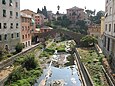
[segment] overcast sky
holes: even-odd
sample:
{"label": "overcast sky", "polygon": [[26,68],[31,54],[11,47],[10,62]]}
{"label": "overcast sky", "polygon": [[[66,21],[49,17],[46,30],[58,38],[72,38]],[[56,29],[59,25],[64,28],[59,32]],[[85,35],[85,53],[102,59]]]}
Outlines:
{"label": "overcast sky", "polygon": [[57,9],[58,4],[60,7],[60,12],[63,13],[63,12],[66,13],[66,9],[76,6],[82,8],[84,8],[86,6],[87,9],[91,9],[92,10],[96,9],[96,11],[102,10],[103,12],[105,9],[105,0],[20,0],[20,2],[21,10],[25,9],[29,9],[35,12],[37,11],[37,8],[42,9],[42,7],[46,6],[48,11],[49,10],[53,11],[53,13],[56,13]]}

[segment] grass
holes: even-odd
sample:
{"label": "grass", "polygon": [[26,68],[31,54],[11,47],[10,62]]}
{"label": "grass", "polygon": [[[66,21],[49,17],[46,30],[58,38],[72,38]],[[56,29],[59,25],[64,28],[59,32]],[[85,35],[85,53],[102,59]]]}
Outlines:
{"label": "grass", "polygon": [[94,84],[94,86],[109,86],[106,84],[108,83],[102,80],[104,80],[104,76],[101,75],[105,75],[104,74],[101,67],[101,62],[103,57],[104,57],[102,53],[99,57],[96,52],[93,48],[91,49],[86,49],[78,48],[79,53],[81,57],[81,60],[85,65],[89,73],[90,74]]}
{"label": "grass", "polygon": [[3,56],[0,56],[0,61],[6,60],[7,59],[11,57],[12,56],[14,55],[12,54],[8,53],[10,54],[6,53],[8,54],[4,54]]}

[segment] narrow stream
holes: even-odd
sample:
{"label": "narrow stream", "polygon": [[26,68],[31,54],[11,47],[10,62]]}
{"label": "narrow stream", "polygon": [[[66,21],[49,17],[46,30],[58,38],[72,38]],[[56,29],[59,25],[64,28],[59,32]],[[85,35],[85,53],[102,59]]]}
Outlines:
{"label": "narrow stream", "polygon": [[70,55],[70,54],[65,53],[67,54],[60,53],[62,54],[57,54],[52,56],[52,59],[50,63],[48,64],[46,64],[46,69],[43,70],[43,74],[42,75],[37,81],[38,82],[33,85],[36,86],[81,86],[81,80],[80,82],[79,72],[76,70],[78,70],[77,65],[73,64],[71,66],[71,64],[67,66],[68,65],[64,65],[69,62],[67,59]]}

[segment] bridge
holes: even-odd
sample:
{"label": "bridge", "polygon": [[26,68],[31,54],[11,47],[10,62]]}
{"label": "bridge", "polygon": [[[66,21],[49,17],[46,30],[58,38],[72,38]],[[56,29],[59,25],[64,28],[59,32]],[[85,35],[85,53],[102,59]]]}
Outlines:
{"label": "bridge", "polygon": [[74,32],[61,29],[52,29],[51,31],[47,32],[40,33],[36,33],[35,36],[36,42],[37,40],[37,38],[42,38],[53,37],[54,38],[57,32],[58,33],[63,34],[65,37],[73,40],[77,43],[78,46],[80,43],[80,39],[85,35],[77,33]]}

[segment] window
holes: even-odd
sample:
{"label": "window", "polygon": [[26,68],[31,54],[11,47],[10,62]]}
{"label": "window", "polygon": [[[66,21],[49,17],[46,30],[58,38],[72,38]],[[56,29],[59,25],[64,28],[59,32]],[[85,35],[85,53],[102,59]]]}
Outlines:
{"label": "window", "polygon": [[11,12],[10,10],[10,18],[12,18],[13,14],[12,10]]}
{"label": "window", "polygon": [[18,23],[16,23],[16,28],[18,28]]}
{"label": "window", "polygon": [[11,38],[14,38],[14,36],[15,35],[11,34]]}
{"label": "window", "polygon": [[109,13],[111,16],[112,12],[112,7],[110,7],[110,11]]}
{"label": "window", "polygon": [[9,6],[13,6],[12,0],[9,0],[10,4],[9,2]]}
{"label": "window", "polygon": [[8,28],[7,27],[7,24],[5,22],[4,24],[4,29]]}
{"label": "window", "polygon": [[105,31],[107,31],[107,23],[105,26]]}
{"label": "window", "polygon": [[17,37],[19,37],[19,33],[17,33]]}
{"label": "window", "polygon": [[24,18],[22,18],[22,22],[24,22]]}
{"label": "window", "polygon": [[114,25],[114,33],[115,31],[115,23]]}
{"label": "window", "polygon": [[2,40],[2,36],[0,34],[0,42]]}
{"label": "window", "polygon": [[26,33],[25,38],[27,38],[27,34]]}
{"label": "window", "polygon": [[109,24],[109,33],[111,30],[111,24]]}
{"label": "window", "polygon": [[10,28],[13,29],[13,23],[11,23]]}
{"label": "window", "polygon": [[0,30],[2,27],[1,22],[0,24]]}
{"label": "window", "polygon": [[110,38],[108,38],[108,43],[107,48],[108,52],[110,49]]}
{"label": "window", "polygon": [[16,18],[18,18],[18,12],[16,12]]}
{"label": "window", "polygon": [[18,9],[18,2],[15,3],[15,4]]}
{"label": "window", "polygon": [[4,35],[4,40],[7,40],[7,34]]}
{"label": "window", "polygon": [[32,14],[31,16],[33,17],[35,15]]}
{"label": "window", "polygon": [[5,6],[6,2],[5,0],[4,0],[2,0],[2,4],[4,4]]}
{"label": "window", "polygon": [[24,39],[24,35],[22,35],[22,39]]}
{"label": "window", "polygon": [[6,10],[3,10],[3,17],[6,17]]}

